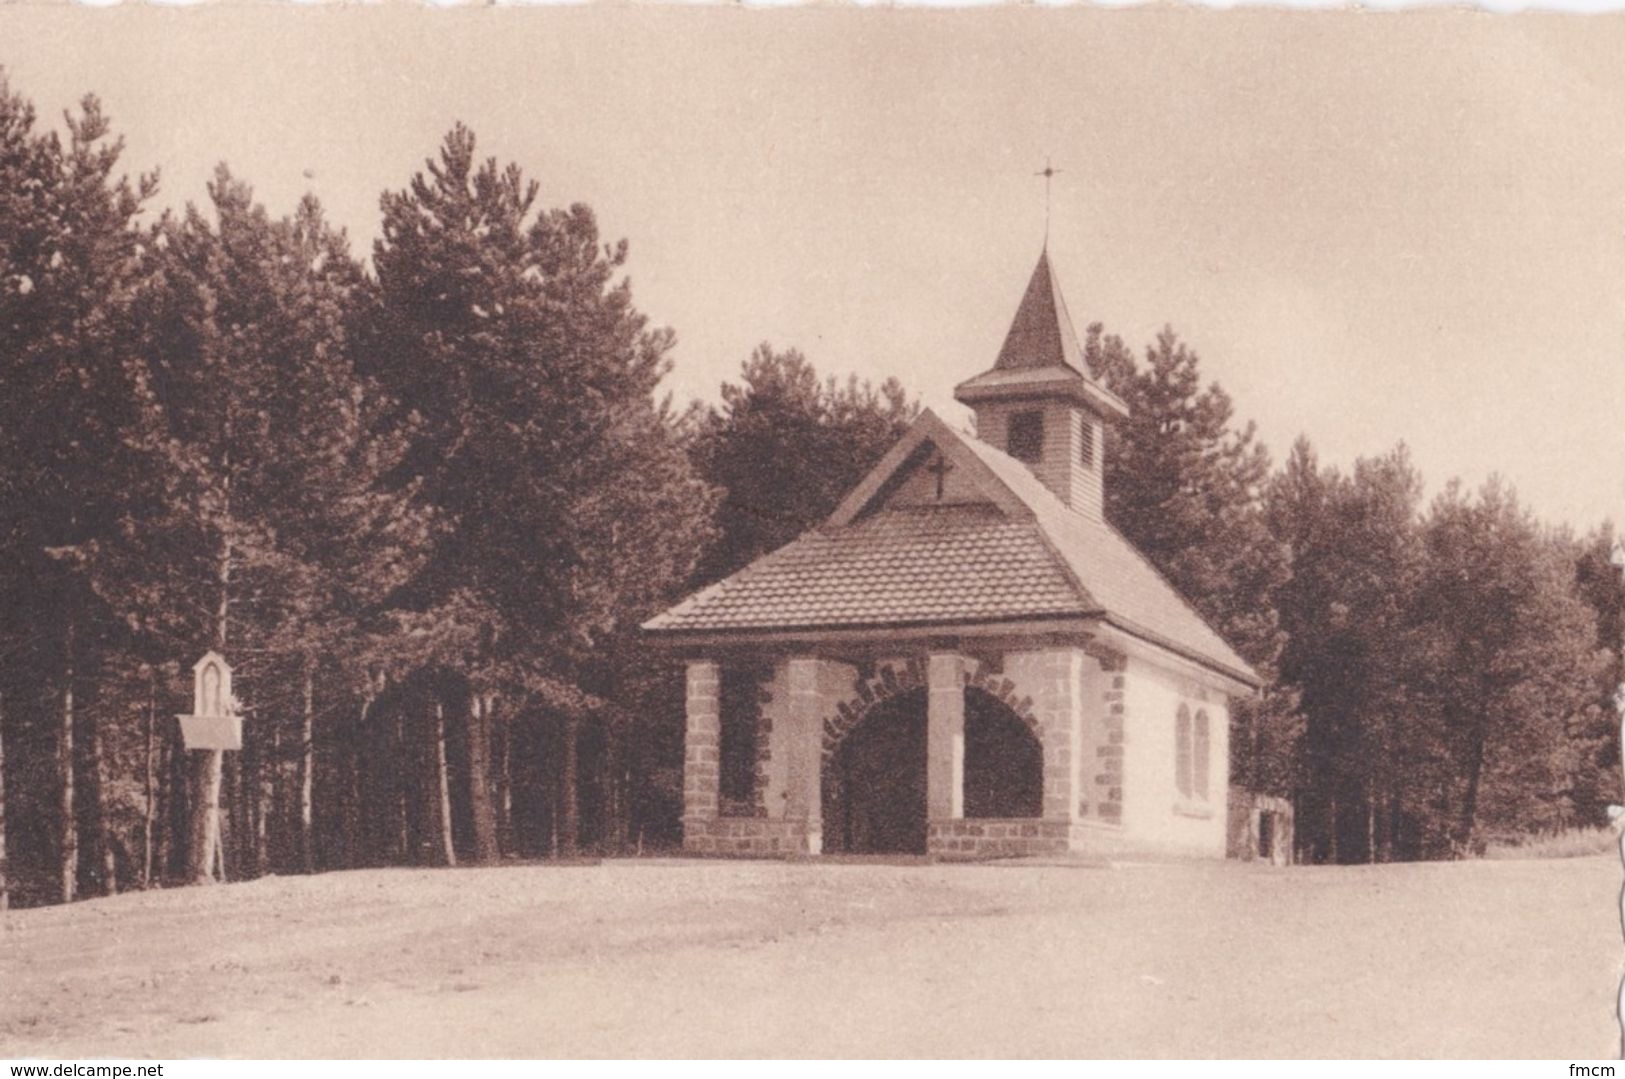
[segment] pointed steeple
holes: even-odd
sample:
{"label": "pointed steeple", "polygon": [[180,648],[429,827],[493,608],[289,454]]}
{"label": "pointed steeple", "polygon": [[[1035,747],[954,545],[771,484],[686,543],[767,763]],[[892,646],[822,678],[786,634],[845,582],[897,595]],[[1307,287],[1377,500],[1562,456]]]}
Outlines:
{"label": "pointed steeple", "polygon": [[1039,479],[1073,509],[1096,520],[1103,519],[1104,423],[1128,414],[1125,403],[1090,376],[1083,353],[1051,266],[1045,245],[993,367],[955,387],[955,398],[975,410],[979,437],[1030,466]]}
{"label": "pointed steeple", "polygon": [[1048,258],[1046,245],[1038,260],[994,366],[996,370],[1051,367],[1067,367],[1082,375],[1087,375],[1082,350]]}

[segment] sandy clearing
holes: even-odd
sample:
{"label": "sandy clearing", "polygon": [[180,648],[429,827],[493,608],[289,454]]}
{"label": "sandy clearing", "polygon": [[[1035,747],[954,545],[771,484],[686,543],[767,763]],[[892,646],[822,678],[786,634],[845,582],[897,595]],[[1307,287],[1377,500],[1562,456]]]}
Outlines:
{"label": "sandy clearing", "polygon": [[1595,859],[1279,870],[1228,863],[1125,867],[847,864],[657,860],[465,870],[372,870],[124,896],[6,915],[0,935],[0,1057],[885,1056],[1333,1056],[1601,1057],[1617,1051],[1611,1004],[1620,961],[1617,860]]}

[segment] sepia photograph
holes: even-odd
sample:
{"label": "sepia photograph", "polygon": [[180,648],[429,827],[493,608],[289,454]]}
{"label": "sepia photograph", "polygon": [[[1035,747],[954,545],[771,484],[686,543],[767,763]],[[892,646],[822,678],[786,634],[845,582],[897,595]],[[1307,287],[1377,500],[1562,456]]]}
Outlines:
{"label": "sepia photograph", "polygon": [[736,4],[80,3],[0,1],[0,1057],[18,1077],[98,1062],[678,1060],[1561,1061],[1569,1076],[1608,1076],[1622,1051],[1625,775],[1625,15],[990,4],[961,7]]}

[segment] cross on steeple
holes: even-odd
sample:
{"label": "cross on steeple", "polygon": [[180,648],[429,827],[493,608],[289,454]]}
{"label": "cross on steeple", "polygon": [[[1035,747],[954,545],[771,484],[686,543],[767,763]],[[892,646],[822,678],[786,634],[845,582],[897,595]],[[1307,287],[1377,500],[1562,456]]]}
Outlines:
{"label": "cross on steeple", "polygon": [[1033,175],[1043,177],[1045,181],[1045,221],[1044,242],[1046,249],[1049,232],[1051,200],[1051,183],[1053,176],[1063,171],[1052,166],[1050,158],[1046,155],[1046,163],[1044,169],[1037,172]]}

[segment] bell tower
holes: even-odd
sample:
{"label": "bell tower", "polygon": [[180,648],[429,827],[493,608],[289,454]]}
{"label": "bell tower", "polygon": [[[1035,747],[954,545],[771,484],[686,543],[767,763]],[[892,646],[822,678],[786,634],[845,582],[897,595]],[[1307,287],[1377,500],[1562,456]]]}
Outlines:
{"label": "bell tower", "polygon": [[993,367],[955,387],[954,398],[974,410],[979,438],[1027,464],[1039,479],[1072,509],[1094,520],[1103,521],[1104,424],[1129,413],[1125,403],[1089,376],[1083,354],[1049,261],[1046,246],[1039,259]]}

